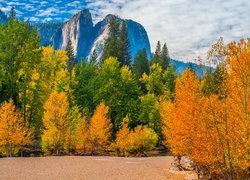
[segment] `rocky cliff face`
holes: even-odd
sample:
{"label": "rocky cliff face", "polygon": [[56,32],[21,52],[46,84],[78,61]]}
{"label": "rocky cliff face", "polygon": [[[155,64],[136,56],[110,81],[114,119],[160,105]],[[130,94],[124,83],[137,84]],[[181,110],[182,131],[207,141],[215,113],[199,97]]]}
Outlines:
{"label": "rocky cliff face", "polygon": [[62,27],[63,23],[42,23],[40,24],[35,24],[32,26],[36,27],[41,37],[41,45],[45,46],[50,45],[54,44],[53,43],[53,38],[52,38],[57,31]]}
{"label": "rocky cliff face", "polygon": [[5,23],[3,24],[7,23],[8,20],[6,15],[0,10],[0,24]]}
{"label": "rocky cliff face", "polygon": [[149,39],[146,31],[144,27],[140,24],[134,21],[130,20],[126,20],[127,25],[127,29],[130,42],[130,50],[132,59],[134,59],[136,55],[138,52],[139,51],[145,48],[147,53],[148,59],[151,59],[151,49]]}
{"label": "rocky cliff face", "polygon": [[[109,21],[113,15],[106,16],[103,20],[99,22],[94,26],[90,12],[88,10],[84,10],[73,16],[70,20],[62,24],[58,23],[46,24],[42,24],[36,25],[41,36],[42,41],[41,44],[44,45],[53,45],[57,49],[65,49],[67,44],[69,40],[71,40],[77,59],[80,60],[81,58],[88,59],[89,55],[91,55],[95,49],[99,58],[101,56],[104,45],[105,40],[108,36],[109,31],[108,26]],[[147,33],[143,26],[131,20],[125,20],[127,27],[128,34],[130,42],[130,53],[133,60],[139,50],[145,49],[149,58],[151,53],[150,45]]]}
{"label": "rocky cliff face", "polygon": [[63,24],[61,28],[59,28],[52,38],[53,38],[53,46],[57,49],[65,49],[69,40],[71,40],[74,50],[75,54],[77,58],[78,59],[87,57],[91,47],[91,43],[93,27],[93,23],[91,15],[89,11],[88,10],[84,10],[75,15],[67,22]]}
{"label": "rocky cliff face", "polygon": [[[133,60],[138,52],[144,48],[145,48],[149,59],[150,59],[151,51],[149,39],[146,31],[143,26],[138,23],[131,20],[125,20],[127,28],[128,36],[130,43],[130,52],[132,59]],[[92,39],[92,46],[91,50],[89,54],[91,54],[95,49],[99,58],[100,57],[103,49],[105,40],[108,36],[109,31],[108,26],[109,22],[113,15],[107,15],[104,19],[96,24],[93,30]],[[122,21],[122,19],[119,20]]]}

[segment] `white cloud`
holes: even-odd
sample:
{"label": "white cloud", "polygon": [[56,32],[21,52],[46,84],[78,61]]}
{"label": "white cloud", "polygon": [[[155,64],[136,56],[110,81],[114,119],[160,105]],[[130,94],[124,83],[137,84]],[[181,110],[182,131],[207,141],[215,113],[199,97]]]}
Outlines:
{"label": "white cloud", "polygon": [[53,19],[49,17],[50,18],[44,18],[42,21],[43,23],[52,21]]}
{"label": "white cloud", "polygon": [[6,14],[8,14],[12,7],[10,6],[6,6],[8,7],[1,7],[1,11],[5,13]]}
{"label": "white cloud", "polygon": [[41,17],[42,17],[56,16],[57,14],[57,13],[61,12],[58,10],[60,9],[57,9],[53,7],[50,7],[44,10],[39,10],[39,11],[36,15],[36,16]]}
{"label": "white cloud", "polygon": [[160,40],[167,43],[172,57],[178,59],[185,61],[192,61],[200,55],[203,58],[205,58],[210,45],[216,41],[220,36],[224,37],[226,44],[230,41],[237,40],[242,37],[246,38],[250,36],[250,1],[240,0],[229,0],[225,1],[221,0],[212,0],[208,1],[200,0],[160,0],[156,1],[148,0],[112,0],[108,1],[102,0],[96,0],[95,2],[91,1],[88,6],[93,12],[95,21],[98,21],[106,15],[110,13],[119,15],[121,18],[132,19],[142,24],[147,30],[151,42],[152,50],[154,50],[158,40]]}
{"label": "white cloud", "polygon": [[39,22],[40,20],[40,19],[36,17],[32,17],[28,19],[30,22]]}
{"label": "white cloud", "polygon": [[220,37],[224,37],[225,42],[236,41],[242,37],[246,38],[250,36],[250,0],[163,0],[89,0],[21,0],[0,0],[1,10],[8,14],[11,6],[15,6],[19,17],[28,19],[32,17],[37,18],[31,20],[41,20],[38,22],[67,20],[74,14],[83,9],[90,8],[94,21],[96,22],[102,19],[108,14],[113,14],[118,15],[122,18],[135,20],[143,25],[147,31],[151,42],[152,51],[154,51],[157,41],[166,42],[169,48],[172,57],[184,61],[191,61],[201,55],[202,59],[206,57],[206,53],[212,43],[213,43]]}

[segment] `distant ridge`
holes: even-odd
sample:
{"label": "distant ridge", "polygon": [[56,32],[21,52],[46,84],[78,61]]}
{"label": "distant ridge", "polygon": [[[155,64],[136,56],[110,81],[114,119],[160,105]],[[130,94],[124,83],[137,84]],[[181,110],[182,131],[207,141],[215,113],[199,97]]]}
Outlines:
{"label": "distant ridge", "polygon": [[[45,46],[52,45],[57,49],[65,49],[69,39],[72,41],[76,57],[79,61],[84,58],[86,61],[93,51],[96,50],[98,56],[100,59],[104,45],[105,40],[108,36],[108,24],[110,20],[114,15],[109,14],[101,21],[94,25],[92,19],[91,13],[87,10],[83,10],[72,16],[72,18],[65,22],[51,23],[46,23],[32,24],[32,26],[36,27],[41,37],[41,46]],[[134,59],[137,53],[145,47],[147,53],[148,59],[151,59],[151,49],[149,39],[146,31],[144,27],[140,24],[132,20],[124,20],[126,22],[127,28],[130,44],[130,51],[132,59]],[[175,66],[177,74],[182,74],[190,65],[194,70],[201,78],[203,75],[200,66],[194,63],[183,62],[178,60],[171,59],[171,63]],[[0,10],[0,23],[7,23],[8,19],[6,15]],[[202,66],[202,71],[205,72],[212,67]],[[123,21],[121,18],[120,21]]]}

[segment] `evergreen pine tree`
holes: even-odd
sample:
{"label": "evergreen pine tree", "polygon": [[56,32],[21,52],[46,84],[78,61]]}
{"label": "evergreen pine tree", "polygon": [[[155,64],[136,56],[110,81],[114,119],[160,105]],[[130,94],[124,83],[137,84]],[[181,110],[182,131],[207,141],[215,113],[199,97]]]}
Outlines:
{"label": "evergreen pine tree", "polygon": [[139,80],[145,72],[148,76],[149,72],[149,63],[147,58],[146,49],[144,48],[143,50],[138,52],[135,58],[133,66],[133,71],[135,75],[137,80]]}
{"label": "evergreen pine tree", "polygon": [[104,47],[103,53],[101,58],[101,62],[104,62],[107,58],[112,57],[117,57],[118,60],[121,68],[124,65],[130,65],[131,61],[131,55],[130,57],[129,46],[130,48],[127,30],[125,21],[122,22],[122,24],[121,25],[121,20],[117,16],[113,16],[110,21],[109,24],[109,35],[105,42]]}
{"label": "evergreen pine tree", "polygon": [[168,49],[166,43],[165,43],[162,49],[162,51],[160,61],[159,63],[160,65],[163,69],[164,70],[168,68],[170,63],[170,58]]}
{"label": "evergreen pine tree", "polygon": [[97,56],[96,50],[96,48],[91,55],[90,58],[90,63],[94,63],[97,62],[98,54]]}
{"label": "evergreen pine tree", "polygon": [[133,72],[135,75],[136,80],[137,80],[139,85],[140,85],[142,92],[146,93],[147,91],[144,83],[141,83],[140,79],[145,72],[148,76],[149,74],[150,69],[149,64],[149,62],[147,58],[146,50],[144,47],[144,49],[138,52],[135,58],[133,66]]}
{"label": "evergreen pine tree", "polygon": [[159,63],[157,64],[159,64],[162,52],[161,54],[162,50],[161,52],[161,44],[159,40],[157,43],[157,44],[155,53],[153,57],[153,61],[152,59],[151,64]]}
{"label": "evergreen pine tree", "polygon": [[121,47],[119,39],[120,31],[120,25],[119,20],[117,16],[113,16],[110,21],[109,24],[109,32],[108,37],[105,42],[103,51],[101,59],[101,62],[104,62],[107,58],[112,56],[113,57],[117,57],[119,59],[121,55],[121,52],[120,47]]}
{"label": "evergreen pine tree", "polygon": [[67,68],[69,72],[69,92],[66,93],[68,93],[68,97],[70,106],[72,105],[72,96],[73,96],[71,92],[72,88],[73,88],[72,85],[73,78],[72,75],[73,77],[72,71],[76,63],[76,59],[75,57],[73,48],[71,40],[69,40],[67,45],[66,47],[66,51],[68,58],[67,64]]}
{"label": "evergreen pine tree", "polygon": [[120,35],[121,47],[121,56],[119,60],[120,62],[121,67],[123,65],[130,65],[131,61],[131,57],[129,51],[130,44],[129,43],[128,35],[125,21],[122,22],[122,23]]}
{"label": "evergreen pine tree", "polygon": [[11,20],[16,19],[16,12],[14,8],[15,7],[12,7],[9,14],[8,20]]}
{"label": "evergreen pine tree", "polygon": [[120,30],[120,26],[119,17],[117,16],[113,16],[110,21],[109,24],[109,31],[110,29],[109,35],[116,38],[119,38]]}
{"label": "evergreen pine tree", "polygon": [[73,68],[76,63],[76,61],[73,48],[71,40],[69,40],[67,44],[66,49],[67,55],[69,59],[68,58],[67,65],[68,71],[71,72]]}
{"label": "evergreen pine tree", "polygon": [[155,53],[153,57],[153,60],[151,61],[151,65],[154,64],[158,63],[162,68],[163,70],[167,70],[165,69],[169,68],[170,62],[170,58],[168,49],[166,43],[164,44],[162,48],[161,49],[161,45],[160,41],[158,41]]}

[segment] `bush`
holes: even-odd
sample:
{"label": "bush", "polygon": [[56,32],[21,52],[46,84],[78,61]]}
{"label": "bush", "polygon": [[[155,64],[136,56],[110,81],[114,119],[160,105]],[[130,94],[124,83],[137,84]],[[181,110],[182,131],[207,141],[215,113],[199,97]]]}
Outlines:
{"label": "bush", "polygon": [[152,129],[145,126],[137,126],[134,131],[130,132],[129,136],[128,140],[129,139],[128,151],[138,156],[145,156],[147,151],[152,150],[155,146],[158,140],[158,136],[157,135]]}
{"label": "bush", "polygon": [[123,125],[121,129],[117,132],[116,137],[116,141],[114,142],[112,147],[116,150],[118,155],[121,156],[128,156],[129,154],[133,154],[137,156],[145,156],[147,151],[148,151],[154,148],[158,140],[158,137],[156,133],[151,129],[145,126],[137,126],[134,131],[129,130],[128,126],[128,122],[129,120],[127,116],[123,121]]}

